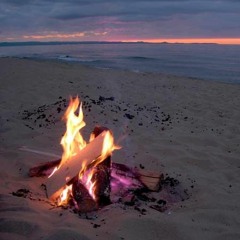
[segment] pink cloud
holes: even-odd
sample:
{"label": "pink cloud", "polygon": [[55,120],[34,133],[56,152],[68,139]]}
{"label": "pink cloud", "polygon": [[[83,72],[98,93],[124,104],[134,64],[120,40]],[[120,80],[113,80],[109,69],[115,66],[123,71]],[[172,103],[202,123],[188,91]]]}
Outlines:
{"label": "pink cloud", "polygon": [[67,33],[53,33],[47,34],[49,33],[44,34],[34,35],[24,35],[23,38],[26,39],[66,39],[81,38],[91,36],[104,36],[108,34],[108,32],[106,31],[102,32],[98,31],[99,32],[91,31],[85,31],[85,32]]}

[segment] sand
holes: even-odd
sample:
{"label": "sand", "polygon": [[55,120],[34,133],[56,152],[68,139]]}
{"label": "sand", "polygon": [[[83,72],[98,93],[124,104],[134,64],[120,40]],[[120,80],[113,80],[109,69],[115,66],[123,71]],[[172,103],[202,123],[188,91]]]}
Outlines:
{"label": "sand", "polygon": [[[240,85],[227,84],[154,73],[138,73],[121,70],[99,69],[69,63],[23,59],[0,58],[0,161],[1,165],[0,226],[0,239],[39,239],[43,240],[50,239],[150,239],[240,239],[240,180],[240,126]],[[162,213],[146,207],[146,215],[142,214],[130,207],[119,204],[113,204],[102,209],[90,220],[78,216],[70,211],[51,207],[46,201],[37,199],[45,199],[41,185],[46,179],[27,177],[29,168],[46,161],[55,160],[53,157],[21,151],[20,147],[25,146],[47,152],[61,154],[60,139],[65,130],[64,124],[61,120],[66,104],[62,99],[69,99],[70,95],[74,96],[78,95],[84,103],[85,118],[87,125],[83,133],[86,140],[96,123],[106,126],[113,130],[117,142],[122,145],[122,149],[114,153],[113,161],[135,166],[143,165],[146,169],[167,173],[180,181],[182,186],[188,191],[189,199],[172,205],[169,209]],[[33,199],[18,197],[11,194],[22,188],[32,192]],[[99,106],[97,102],[101,96],[111,99],[103,100]]]}

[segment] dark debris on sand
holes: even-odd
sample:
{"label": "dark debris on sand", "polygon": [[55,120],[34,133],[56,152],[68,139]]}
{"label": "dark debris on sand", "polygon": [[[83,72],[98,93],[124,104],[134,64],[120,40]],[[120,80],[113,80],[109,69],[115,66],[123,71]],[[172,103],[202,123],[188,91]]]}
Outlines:
{"label": "dark debris on sand", "polygon": [[[101,95],[97,98],[92,98],[87,95],[82,94],[83,104],[83,108],[85,116],[94,109],[94,111],[98,112],[103,116],[108,116],[108,120],[112,122],[114,125],[118,125],[120,120],[127,119],[131,122],[135,122],[140,127],[152,127],[157,129],[161,131],[171,128],[172,118],[169,113],[163,112],[158,105],[147,106],[143,106],[137,103],[131,104],[124,101],[117,100],[112,96],[101,96]],[[54,125],[61,120],[61,118],[67,107],[68,103],[68,99],[59,96],[58,100],[53,103],[49,104],[45,104],[41,106],[31,109],[26,109],[18,113],[22,120],[26,121],[25,126],[33,130],[36,128],[46,128]],[[133,132],[134,130],[128,129]]]}
{"label": "dark debris on sand", "polygon": [[170,208],[177,203],[181,203],[190,198],[190,194],[188,190],[184,188],[178,179],[167,176],[167,177],[162,180],[161,185],[161,190],[158,192],[152,192],[144,188],[129,192],[127,195],[119,199],[119,202],[128,208],[131,208],[137,211],[142,215],[146,215],[150,209],[148,208],[153,209],[159,212],[164,212]]}
{"label": "dark debris on sand", "polygon": [[51,104],[45,104],[36,108],[21,111],[19,114],[22,120],[27,121],[28,121],[28,124],[25,124],[25,126],[33,130],[35,126],[40,128],[43,127],[48,127],[55,124],[56,122],[60,121],[62,113],[63,112],[64,112],[67,106],[67,99],[64,99],[60,96],[58,100],[55,102]]}
{"label": "dark debris on sand", "polygon": [[30,191],[27,189],[20,189],[15,192],[12,192],[12,195],[17,197],[21,197],[25,198],[29,195]]}
{"label": "dark debris on sand", "polygon": [[[133,122],[141,128],[146,128],[150,127],[155,128],[160,131],[171,130],[173,121],[179,122],[180,120],[187,121],[191,119],[183,114],[183,112],[178,112],[173,116],[166,112],[162,111],[161,107],[154,103],[150,106],[141,105],[136,103],[132,104],[119,100],[112,96],[100,96],[96,98],[92,98],[87,95],[82,94],[84,114],[93,110],[98,112],[103,116],[108,115],[107,119],[115,125],[119,125],[119,120],[121,123],[120,115],[122,120],[127,119],[131,123]],[[149,209],[153,209],[160,212],[167,211],[165,210],[176,203],[184,201],[190,197],[188,190],[183,188],[179,181],[176,179],[168,176],[161,182],[162,189],[158,192],[149,192],[145,189],[141,189],[133,192],[129,192],[128,196],[124,196],[118,200],[125,207],[132,208],[137,211],[142,215],[146,215]],[[46,104],[31,110],[25,110],[19,113],[23,121],[26,121],[25,126],[33,129],[37,127],[48,127],[61,120],[61,118],[67,107],[68,103],[67,99],[60,96],[58,100],[51,104]],[[22,197],[31,199],[32,197],[30,192],[25,189],[19,189],[18,191],[12,193],[13,196]],[[133,132],[133,130],[129,124],[129,131]],[[140,164],[140,168],[142,169],[145,167]]]}

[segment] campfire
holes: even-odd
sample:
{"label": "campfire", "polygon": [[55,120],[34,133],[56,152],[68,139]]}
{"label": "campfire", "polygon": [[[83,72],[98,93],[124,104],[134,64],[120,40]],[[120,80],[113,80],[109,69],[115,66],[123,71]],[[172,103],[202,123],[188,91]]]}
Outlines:
{"label": "campfire", "polygon": [[[29,170],[29,177],[47,177],[46,184],[46,193],[51,202],[58,206],[68,206],[74,208],[74,210],[80,213],[85,213],[98,210],[98,209],[115,202],[124,201],[129,203],[129,205],[134,203],[136,196],[140,196],[144,192],[157,192],[161,189],[161,185],[168,183],[170,178],[164,179],[162,173],[150,173],[143,169],[131,168],[123,164],[112,161],[113,152],[121,148],[114,143],[114,137],[112,131],[105,127],[100,126],[96,126],[93,130],[90,136],[89,142],[86,142],[81,134],[81,130],[85,125],[82,105],[77,96],[74,100],[72,97],[63,118],[66,122],[66,131],[61,140],[63,151],[61,159],[41,164],[40,166],[34,167]],[[144,195],[147,200],[153,202],[157,200],[151,199]],[[158,205],[154,205],[156,210],[160,210]]]}
{"label": "campfire", "polygon": [[96,127],[90,137],[88,145],[81,135],[80,131],[85,125],[83,118],[82,106],[77,98],[70,100],[70,104],[65,113],[64,118],[66,121],[66,131],[61,141],[63,152],[61,160],[58,166],[56,166],[50,175],[47,184],[47,191],[49,198],[56,202],[59,205],[67,204],[70,198],[73,201],[77,208],[81,209],[83,205],[87,205],[86,210],[90,209],[94,209],[98,206],[110,202],[109,196],[110,192],[110,180],[111,158],[112,152],[117,148],[114,144],[113,134],[108,129]]}

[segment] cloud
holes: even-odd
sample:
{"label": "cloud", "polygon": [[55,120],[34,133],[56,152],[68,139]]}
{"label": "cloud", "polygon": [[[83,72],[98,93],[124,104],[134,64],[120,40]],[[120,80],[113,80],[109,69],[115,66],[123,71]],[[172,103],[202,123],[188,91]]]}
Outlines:
{"label": "cloud", "polygon": [[56,33],[52,34],[40,35],[24,35],[23,38],[28,39],[45,39],[60,38],[60,39],[63,38],[63,39],[66,38],[75,38],[84,37],[85,35],[85,33],[83,33],[79,32],[79,33],[66,34]]}
{"label": "cloud", "polygon": [[123,1],[94,1],[91,5],[89,4],[81,6],[76,4],[76,6],[67,4],[63,2],[56,7],[51,13],[50,17],[62,20],[71,19],[83,18],[88,17],[113,17],[117,16],[124,21],[132,20],[136,21],[137,20],[160,19],[173,16],[180,14],[191,15],[203,13],[239,13],[240,9],[240,3],[233,1],[229,4],[227,1],[207,0],[200,0],[170,1]]}
{"label": "cloud", "polygon": [[82,38],[86,36],[92,36],[90,35],[97,36],[103,36],[107,34],[107,32],[95,32],[91,31],[89,32],[85,32],[67,33],[61,33],[57,32],[49,34],[37,35],[24,35],[23,38],[26,39],[32,39],[36,40],[47,39],[67,39],[72,38],[70,39],[77,38]]}
{"label": "cloud", "polygon": [[[128,37],[136,37],[143,38],[150,35],[153,37],[179,37],[186,36],[197,37],[201,36],[206,37],[216,36],[229,37],[240,37],[240,0],[130,0],[93,0],[89,1],[85,0],[20,0],[0,0],[0,39],[13,38],[17,38],[23,36],[38,36],[43,39],[45,35],[53,38],[68,36],[75,39],[83,37],[87,39],[93,38],[102,39]],[[108,34],[98,34],[100,35],[88,34],[91,32],[108,32]],[[53,32],[59,33],[59,35],[51,36]],[[85,32],[84,36],[75,34]]]}

